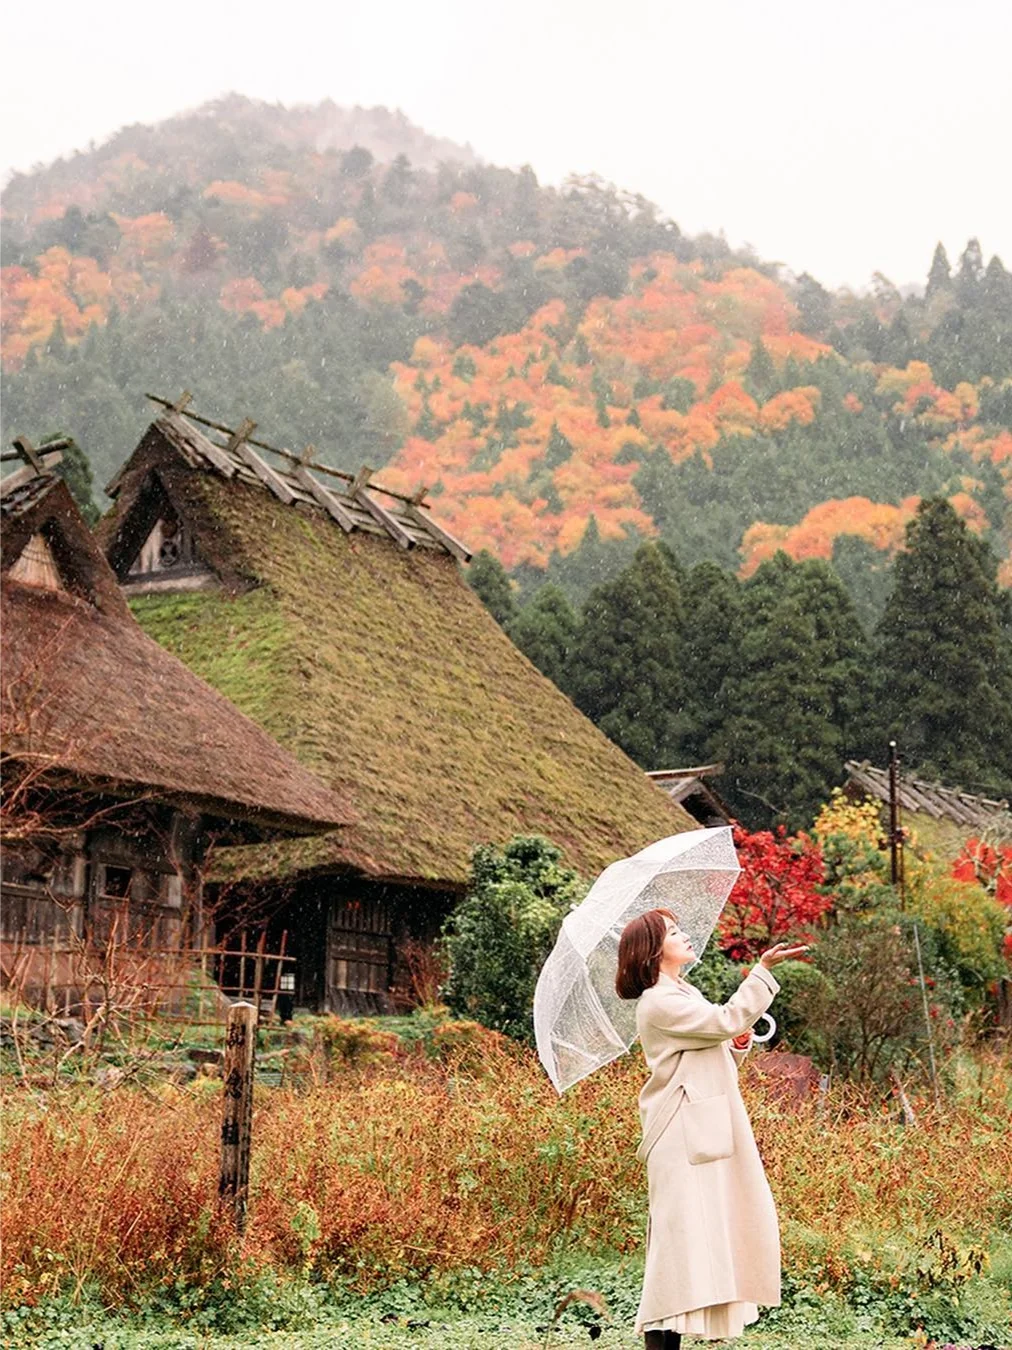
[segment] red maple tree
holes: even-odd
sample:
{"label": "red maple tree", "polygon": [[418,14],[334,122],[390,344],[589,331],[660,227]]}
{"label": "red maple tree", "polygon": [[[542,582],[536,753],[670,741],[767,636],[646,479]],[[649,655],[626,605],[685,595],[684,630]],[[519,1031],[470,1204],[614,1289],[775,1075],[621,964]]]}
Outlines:
{"label": "red maple tree", "polygon": [[784,827],[751,833],[735,826],[734,840],[742,870],[717,925],[719,948],[735,962],[755,961],[770,945],[788,938],[801,942],[811,940],[832,903],[831,897],[818,889],[825,878],[821,851],[815,841],[803,834],[788,836]]}

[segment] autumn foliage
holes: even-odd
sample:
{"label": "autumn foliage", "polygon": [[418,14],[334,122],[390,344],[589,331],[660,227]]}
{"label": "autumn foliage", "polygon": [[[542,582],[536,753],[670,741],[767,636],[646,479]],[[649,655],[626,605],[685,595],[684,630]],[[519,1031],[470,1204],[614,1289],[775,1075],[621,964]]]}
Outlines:
{"label": "autumn foliage", "polygon": [[[644,1176],[635,1154],[636,1097],[644,1076],[639,1055],[612,1064],[559,1099],[531,1052],[505,1051],[490,1039],[478,1064],[390,1056],[366,1070],[347,1069],[328,1084],[256,1090],[249,1223],[244,1239],[237,1238],[217,1205],[217,1161],[221,1121],[220,1082],[201,1078],[188,1088],[67,1089],[42,1104],[33,1093],[16,1094],[5,1103],[2,1283],[8,1304],[35,1303],[64,1289],[77,1297],[87,1285],[120,1306],[224,1281],[235,1289],[258,1274],[331,1280],[365,1292],[403,1278],[436,1279],[463,1268],[506,1275],[543,1264],[559,1250],[635,1255],[643,1241]],[[1003,1113],[1008,1073],[995,1060],[972,1104],[954,1104],[937,1120],[915,1095],[921,1126],[898,1145],[894,1118],[860,1110],[860,1099],[835,1086],[828,1111],[819,1112],[814,1102],[788,1113],[749,1064],[742,1070],[742,1086],[772,1189],[793,1220],[785,1236],[785,1266],[800,1276],[811,1259],[804,1230],[825,1231],[825,1213],[833,1209],[833,1232],[824,1238],[827,1260],[850,1241],[894,1240],[923,1232],[925,1219],[984,1241],[1001,1223],[1011,1147]]]}
{"label": "autumn foliage", "polygon": [[784,829],[749,833],[737,826],[733,835],[742,871],[721,915],[718,928],[719,947],[728,957],[739,962],[754,962],[770,945],[788,939],[798,942],[812,940],[833,904],[832,896],[819,889],[824,881],[823,859],[817,842],[805,835],[788,836]]}
{"label": "autumn foliage", "polygon": [[1004,843],[996,846],[978,838],[970,838],[952,865],[951,874],[957,880],[978,885],[1005,907],[1008,917],[1007,931],[1004,937],[1003,950],[1007,960],[1012,967],[1012,844]]}
{"label": "autumn foliage", "polygon": [[[605,542],[675,535],[709,503],[698,476],[708,473],[731,494],[733,525],[718,510],[709,551],[729,566],[740,544],[744,576],[780,548],[796,559],[832,556],[837,539],[854,535],[888,557],[896,550],[921,491],[943,492],[976,532],[1006,530],[1012,475],[1009,381],[969,367],[964,375],[919,355],[956,295],[935,296],[888,358],[863,337],[907,317],[899,292],[882,285],[868,297],[825,293],[826,322],[813,323],[801,289],[773,267],[702,241],[697,247],[644,201],[587,178],[561,191],[539,187],[529,171],[420,169],[385,144],[382,162],[360,147],[344,153],[319,151],[335,109],[270,110],[232,98],[218,110],[230,130],[218,145],[213,118],[168,125],[164,137],[123,133],[98,155],[15,180],[5,191],[20,232],[2,272],[4,367],[13,376],[52,349],[65,352],[124,313],[146,334],[154,317],[182,303],[209,317],[206,349],[194,350],[194,365],[206,371],[223,350],[266,354],[269,378],[250,378],[284,409],[286,437],[296,409],[304,438],[320,445],[337,430],[393,457],[383,471],[389,487],[412,492],[428,486],[435,515],[474,549],[490,549],[508,568],[544,569],[578,549],[592,519]],[[813,441],[832,465],[844,451],[860,458],[857,480],[820,498],[817,475],[799,494],[788,480],[750,509],[733,470],[756,456],[755,480],[775,476],[782,461],[796,483],[807,471]],[[892,438],[919,437],[913,464],[931,455],[930,471],[885,473],[895,448],[874,438],[886,426]],[[319,338],[336,331],[363,334],[325,364]],[[673,525],[664,508],[691,478],[695,498]],[[116,352],[97,382],[126,379]],[[348,406],[329,424],[321,405],[342,400]],[[7,398],[18,411],[20,384],[11,379]],[[217,383],[236,384],[236,371],[223,367]],[[363,359],[372,380],[354,388]],[[327,452],[354,455],[345,442]]]}

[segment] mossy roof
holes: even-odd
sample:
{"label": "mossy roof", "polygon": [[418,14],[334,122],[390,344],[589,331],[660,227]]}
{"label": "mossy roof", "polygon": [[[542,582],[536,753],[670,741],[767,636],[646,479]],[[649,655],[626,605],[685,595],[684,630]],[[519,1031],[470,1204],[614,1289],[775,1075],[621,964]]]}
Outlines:
{"label": "mossy roof", "polygon": [[[34,481],[15,503],[5,501],[2,558],[2,618],[4,645],[0,690],[5,753],[51,775],[119,797],[144,796],[198,810],[221,821],[245,821],[255,837],[332,828],[354,819],[349,806],[216,690],[150,638],[130,614],[112,572],[63,480],[50,476]],[[12,579],[10,570],[26,540],[41,532],[53,548],[66,589],[51,590]]]}
{"label": "mossy roof", "polygon": [[359,531],[347,533],[315,507],[283,503],[260,486],[186,464],[148,436],[119,477],[117,504],[99,529],[110,555],[130,532],[129,515],[152,471],[192,530],[202,556],[226,583],[220,591],[140,596],[130,602],[144,628],[244,711],[352,804],[359,820],[346,829],[316,839],[230,851],[228,866],[247,877],[279,876],[319,869],[353,868],[374,876],[457,886],[466,879],[472,846],[522,833],[544,833],[562,847],[570,863],[587,875],[661,837],[696,827],[694,822],[530,664],[491,618],[444,550],[399,548],[391,538]]}

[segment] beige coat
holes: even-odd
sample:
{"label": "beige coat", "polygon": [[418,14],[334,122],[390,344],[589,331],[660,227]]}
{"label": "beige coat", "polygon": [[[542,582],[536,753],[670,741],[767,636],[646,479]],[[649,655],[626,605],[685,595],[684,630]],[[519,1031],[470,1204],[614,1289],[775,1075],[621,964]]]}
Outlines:
{"label": "beige coat", "polygon": [[637,1031],[652,1075],[639,1096],[643,1135],[639,1156],[646,1161],[649,1187],[649,1217],[645,1277],[636,1329],[694,1309],[735,1302],[776,1305],[780,1303],[780,1245],[775,1206],[737,1083],[738,1067],[730,1039],[750,1028],[771,1003],[780,986],[770,972],[758,964],[724,1006],[711,1005],[698,990],[663,976],[640,997],[637,1008]]}

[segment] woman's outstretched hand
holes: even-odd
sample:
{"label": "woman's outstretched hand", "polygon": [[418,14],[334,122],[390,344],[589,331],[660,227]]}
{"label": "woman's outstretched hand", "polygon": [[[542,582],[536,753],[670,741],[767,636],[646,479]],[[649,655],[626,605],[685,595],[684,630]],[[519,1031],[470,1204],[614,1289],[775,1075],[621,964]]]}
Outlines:
{"label": "woman's outstretched hand", "polygon": [[778,943],[765,951],[760,958],[760,964],[769,970],[778,964],[785,961],[795,959],[810,950],[809,944],[795,945],[790,945],[786,943]]}

